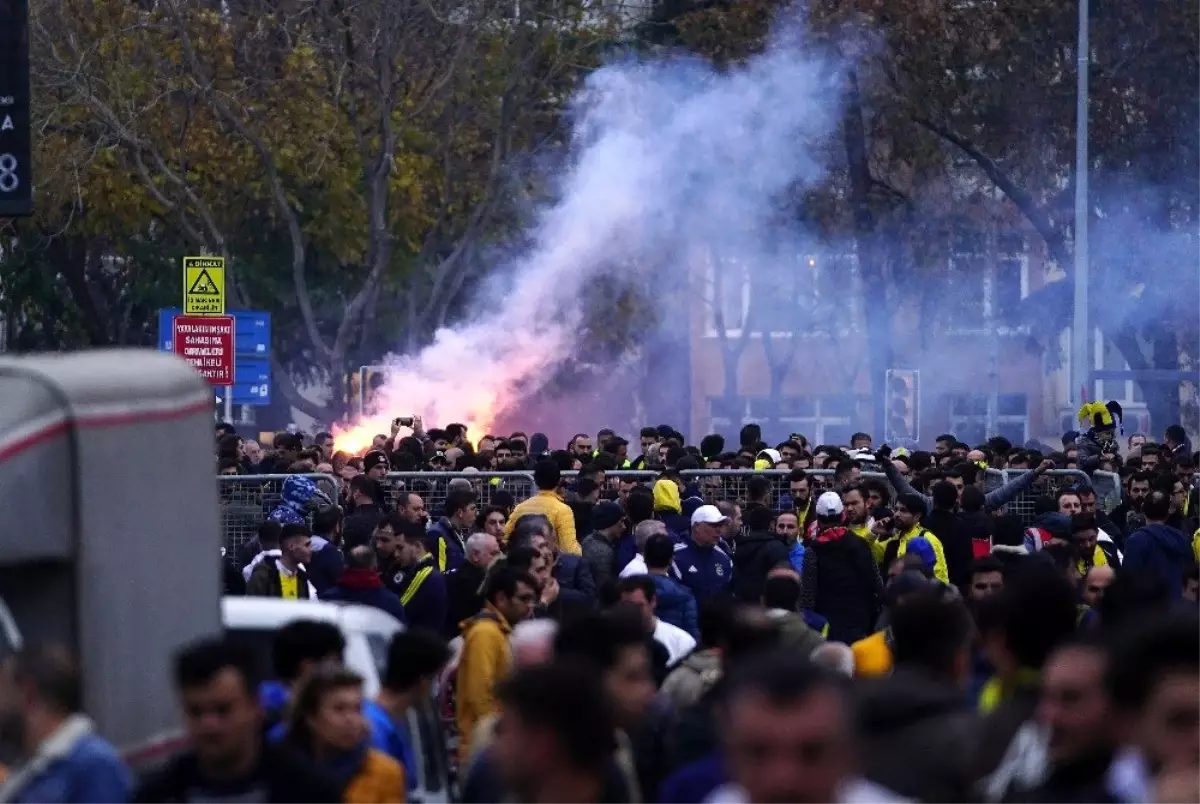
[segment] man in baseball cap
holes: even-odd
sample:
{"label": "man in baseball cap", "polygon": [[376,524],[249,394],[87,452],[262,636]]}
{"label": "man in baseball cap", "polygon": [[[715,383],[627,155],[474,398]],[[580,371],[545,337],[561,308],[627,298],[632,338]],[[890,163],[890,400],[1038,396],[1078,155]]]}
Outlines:
{"label": "man in baseball cap", "polygon": [[714,505],[702,505],[695,510],[691,517],[691,524],[694,536],[697,524],[708,525],[720,525],[725,523],[729,519]]}
{"label": "man in baseball cap", "polygon": [[733,568],[730,556],[717,545],[728,519],[715,505],[702,505],[693,512],[690,520],[691,528],[690,537],[675,547],[674,564],[678,579],[694,593],[698,604],[708,598],[725,591],[731,581]]}
{"label": "man in baseball cap", "polygon": [[841,517],[844,509],[840,495],[836,492],[828,491],[821,494],[817,501],[815,508],[815,513],[819,519],[824,518]]}
{"label": "man in baseball cap", "polygon": [[829,620],[829,640],[851,644],[872,634],[882,604],[883,586],[867,540],[851,532],[842,524],[844,506],[837,492],[826,491],[816,500],[817,533],[808,544],[805,556],[806,564],[810,557],[816,562],[816,571],[806,578],[804,592],[804,607],[817,611]]}

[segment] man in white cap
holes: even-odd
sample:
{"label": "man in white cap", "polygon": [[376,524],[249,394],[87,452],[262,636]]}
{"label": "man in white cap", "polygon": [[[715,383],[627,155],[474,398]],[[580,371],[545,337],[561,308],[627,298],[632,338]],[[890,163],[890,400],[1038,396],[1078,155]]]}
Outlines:
{"label": "man in white cap", "polygon": [[843,525],[843,503],[837,492],[825,492],[816,501],[817,533],[806,545],[802,589],[802,606],[818,613],[829,620],[828,640],[850,644],[871,634],[882,605],[883,584],[868,543]]}
{"label": "man in white cap", "polygon": [[714,505],[703,505],[696,509],[691,517],[690,536],[675,547],[673,575],[692,591],[698,604],[710,597],[727,592],[732,576],[732,562],[730,556],[717,545],[728,518]]}

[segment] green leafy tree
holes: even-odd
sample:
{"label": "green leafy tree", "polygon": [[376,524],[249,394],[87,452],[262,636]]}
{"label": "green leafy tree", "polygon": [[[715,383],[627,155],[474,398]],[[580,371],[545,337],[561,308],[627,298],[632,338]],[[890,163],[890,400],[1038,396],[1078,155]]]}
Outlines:
{"label": "green leafy tree", "polygon": [[[44,0],[32,12],[34,80],[43,130],[39,162],[53,165],[38,235],[87,231],[115,244],[165,230],[188,251],[203,250],[228,257],[227,291],[232,305],[270,309],[275,318],[275,374],[289,403],[322,420],[337,418],[347,370],[397,345],[418,346],[453,315],[465,288],[488,267],[481,258],[484,244],[504,232],[509,156],[550,139],[558,101],[604,41],[606,27],[570,4],[514,20],[512,2],[434,5],[412,2],[323,3],[240,0],[218,4],[179,0],[149,6],[107,1]],[[321,380],[332,385],[332,404],[315,404],[301,395],[294,381]],[[178,269],[163,265],[156,282],[178,288]]]}

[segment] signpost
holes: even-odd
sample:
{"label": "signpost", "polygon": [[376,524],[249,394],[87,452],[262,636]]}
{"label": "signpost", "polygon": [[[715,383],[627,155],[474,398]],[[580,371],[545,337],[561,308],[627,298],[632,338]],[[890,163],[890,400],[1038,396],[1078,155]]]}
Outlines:
{"label": "signpost", "polygon": [[0,218],[31,215],[33,210],[32,189],[32,157],[30,117],[28,0],[0,0]]}
{"label": "signpost", "polygon": [[[264,406],[271,403],[272,374],[270,361],[271,347],[271,316],[267,312],[234,310],[228,312],[234,321],[234,377],[231,387],[231,405]],[[159,310],[159,350],[169,352],[174,352],[174,320],[183,313],[179,308]]]}
{"label": "signpost", "polygon": [[172,331],[173,352],[185,359],[213,386],[228,386],[234,384],[234,319],[229,316],[176,316],[173,320]]}
{"label": "signpost", "polygon": [[183,282],[184,294],[183,313],[188,316],[215,316],[224,315],[225,311],[224,274],[225,262],[223,257],[202,257],[183,257]]}

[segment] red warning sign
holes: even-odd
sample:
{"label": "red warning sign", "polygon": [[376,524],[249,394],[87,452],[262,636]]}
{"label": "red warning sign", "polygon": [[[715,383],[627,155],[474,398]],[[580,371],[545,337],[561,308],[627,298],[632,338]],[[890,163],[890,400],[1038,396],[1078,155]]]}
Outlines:
{"label": "red warning sign", "polygon": [[173,342],[174,352],[188,361],[212,386],[231,386],[234,382],[234,349],[235,331],[234,318],[230,316],[176,316],[173,323]]}

